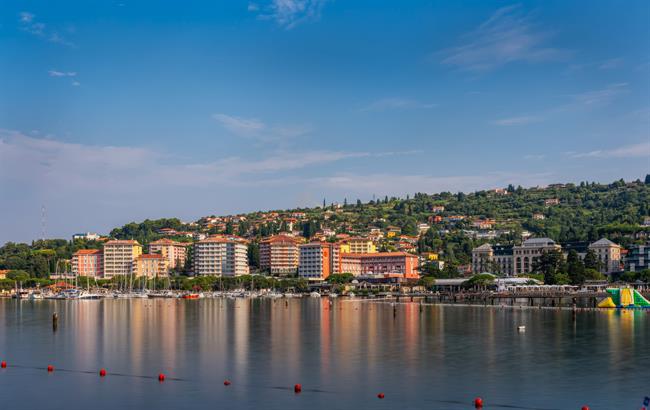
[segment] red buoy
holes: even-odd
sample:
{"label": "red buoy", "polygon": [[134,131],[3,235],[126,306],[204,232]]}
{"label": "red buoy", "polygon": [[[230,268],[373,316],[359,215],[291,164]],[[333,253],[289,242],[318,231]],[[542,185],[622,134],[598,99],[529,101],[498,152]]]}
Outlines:
{"label": "red buoy", "polygon": [[7,363],[6,361],[2,361],[1,363],[0,361],[0,368],[4,368],[3,369],[7,367]]}
{"label": "red buoy", "polygon": [[100,368],[99,375],[101,377],[107,376],[106,375],[107,373],[105,369],[103,367],[101,370]]}
{"label": "red buoy", "polygon": [[158,375],[158,379],[161,383],[162,382],[164,381],[166,377],[165,374],[161,373]]}
{"label": "red buoy", "polygon": [[384,399],[385,397],[384,393],[380,393],[376,395],[378,396],[377,397],[380,399]]}
{"label": "red buoy", "polygon": [[294,387],[294,391],[295,393],[299,393],[302,391],[302,387],[301,384],[295,384]]}
{"label": "red buoy", "polygon": [[581,410],[589,410],[591,409],[587,406],[586,405],[582,406]]}
{"label": "red buoy", "polygon": [[52,365],[48,365],[47,367],[47,371],[49,372],[53,372],[54,370],[54,366]]}
{"label": "red buoy", "polygon": [[225,379],[223,383],[226,387],[227,386],[231,385],[231,381],[230,381],[226,379],[226,381]]}
{"label": "red buoy", "polygon": [[483,402],[482,398],[478,397],[474,399],[474,405],[476,409],[481,409],[483,406]]}

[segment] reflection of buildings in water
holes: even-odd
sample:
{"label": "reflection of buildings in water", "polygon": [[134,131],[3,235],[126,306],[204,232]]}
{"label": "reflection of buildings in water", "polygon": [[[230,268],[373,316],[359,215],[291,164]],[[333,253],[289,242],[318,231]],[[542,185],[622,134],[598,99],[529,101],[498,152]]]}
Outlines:
{"label": "reflection of buildings in water", "polygon": [[232,347],[236,365],[236,375],[243,379],[248,371],[249,346],[250,340],[249,332],[250,326],[250,300],[237,298],[234,303],[234,307],[232,328],[234,337]]}
{"label": "reflection of buildings in water", "polygon": [[327,376],[331,370],[330,366],[331,344],[331,325],[330,316],[339,304],[334,304],[330,305],[329,300],[322,301],[321,299],[320,310],[320,365],[322,380],[327,380]]}
{"label": "reflection of buildings in water", "polygon": [[272,358],[270,361],[270,373],[273,375],[272,380],[286,380],[287,376],[296,375],[300,373],[301,358],[303,343],[301,331],[302,319],[301,321],[302,301],[299,299],[295,300],[291,299],[280,299],[272,302],[271,311],[269,319],[270,332],[270,336],[268,340],[270,354]]}

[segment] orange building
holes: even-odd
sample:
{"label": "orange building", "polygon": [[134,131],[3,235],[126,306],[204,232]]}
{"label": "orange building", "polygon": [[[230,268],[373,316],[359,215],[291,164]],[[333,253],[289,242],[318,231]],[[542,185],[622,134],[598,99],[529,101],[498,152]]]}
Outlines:
{"label": "orange building", "polygon": [[371,276],[375,275],[392,276],[400,276],[406,278],[418,278],[419,276],[417,269],[418,263],[418,256],[404,252],[379,252],[377,253],[354,253],[342,254],[341,259],[341,271],[345,273],[351,273],[355,276]]}
{"label": "orange building", "polygon": [[176,267],[182,267],[186,263],[188,248],[191,244],[171,240],[169,239],[160,239],[149,244],[149,254],[159,253],[167,260],[169,269],[172,269]]}
{"label": "orange building", "polygon": [[298,268],[300,251],[298,247],[300,240],[294,237],[280,234],[266,238],[260,242],[260,266],[261,270],[280,275],[295,274]]}
{"label": "orange building", "polygon": [[134,271],[136,277],[144,276],[148,278],[155,278],[163,276],[168,276],[168,260],[163,255],[155,253],[157,254],[145,254],[139,255],[137,259],[136,259]]}
{"label": "orange building", "polygon": [[307,243],[299,246],[300,253],[298,275],[309,280],[324,280],[332,274],[336,274],[341,272],[341,261],[340,244],[333,243],[318,241]]}
{"label": "orange building", "polygon": [[96,249],[81,249],[73,254],[71,265],[71,270],[74,276],[84,276],[98,278],[103,276],[103,254],[102,250]]}

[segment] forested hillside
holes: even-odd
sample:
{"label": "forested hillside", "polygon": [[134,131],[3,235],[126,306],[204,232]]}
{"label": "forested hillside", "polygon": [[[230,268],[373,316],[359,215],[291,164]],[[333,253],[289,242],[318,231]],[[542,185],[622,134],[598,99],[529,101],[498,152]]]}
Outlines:
{"label": "forested hillside", "polygon": [[[442,260],[454,265],[470,263],[472,248],[486,242],[505,244],[520,243],[525,232],[533,236],[546,236],[562,243],[578,241],[594,241],[602,237],[607,237],[625,247],[646,241],[650,230],[650,176],[644,181],[626,182],[622,180],[609,184],[586,183],[574,184],[559,184],[543,188],[526,188],[510,186],[504,189],[462,193],[415,194],[404,198],[386,197],[364,203],[358,200],[305,209],[280,210],[219,217],[204,217],[195,222],[182,222],[176,218],[149,220],[139,223],[134,222],[112,230],[109,236],[120,239],[135,239],[144,245],[163,236],[185,241],[192,241],[192,234],[228,233],[243,236],[251,240],[251,261],[254,269],[256,263],[257,241],[262,237],[290,230],[307,238],[328,232],[328,240],[335,240],[335,234],[368,235],[371,229],[387,232],[390,227],[399,227],[400,235],[378,239],[379,250],[398,250],[409,240],[414,242],[413,252],[437,252]],[[36,241],[32,245],[7,243],[0,250],[0,269],[23,270],[36,277],[42,277],[56,270],[57,260],[69,259],[75,250],[86,247],[101,247],[101,242],[87,241],[73,241],[61,240]],[[174,233],[161,233],[166,228]]]}

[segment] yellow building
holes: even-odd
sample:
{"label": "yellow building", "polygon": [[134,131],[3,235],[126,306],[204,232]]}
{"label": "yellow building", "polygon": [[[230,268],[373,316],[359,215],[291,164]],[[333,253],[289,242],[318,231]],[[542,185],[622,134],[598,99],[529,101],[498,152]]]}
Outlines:
{"label": "yellow building", "polygon": [[425,258],[430,261],[437,261],[439,258],[438,254],[434,252],[423,252],[422,255]]}
{"label": "yellow building", "polygon": [[112,240],[105,243],[103,252],[104,256],[104,277],[109,279],[116,275],[129,275],[133,273],[135,266],[136,259],[142,254],[142,247],[136,240]]}
{"label": "yellow building", "polygon": [[144,276],[148,278],[155,278],[163,276],[168,276],[168,268],[169,262],[162,254],[142,254],[137,258],[134,272],[136,277]]}
{"label": "yellow building", "polygon": [[367,238],[362,238],[359,237],[355,238],[348,238],[341,244],[340,253],[360,253],[364,254],[377,252],[376,246],[373,241]]}

